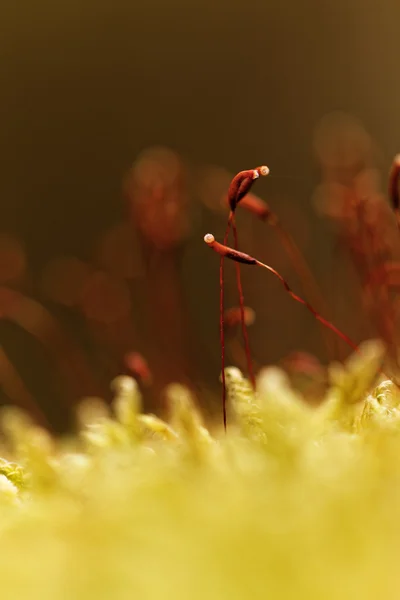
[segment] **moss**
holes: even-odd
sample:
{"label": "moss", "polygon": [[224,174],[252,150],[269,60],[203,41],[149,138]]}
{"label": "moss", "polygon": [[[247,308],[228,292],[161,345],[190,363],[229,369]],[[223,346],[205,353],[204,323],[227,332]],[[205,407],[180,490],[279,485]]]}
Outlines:
{"label": "moss", "polygon": [[369,343],[343,367],[331,368],[331,387],[323,404],[314,410],[291,388],[284,373],[274,367],[261,371],[255,393],[237,369],[226,370],[231,413],[227,435],[218,427],[210,434],[187,389],[172,385],[167,391],[172,412],[168,424],[153,415],[142,415],[136,382],[123,377],[114,383],[116,397],[111,414],[99,401],[87,401],[79,410],[80,433],[70,440],[55,440],[16,411],[7,411],[2,418],[5,437],[0,464],[0,578],[3,598],[62,599],[204,599],[295,599],[399,598],[400,589],[397,560],[400,549],[400,395],[395,384],[378,378],[383,349],[376,343]]}

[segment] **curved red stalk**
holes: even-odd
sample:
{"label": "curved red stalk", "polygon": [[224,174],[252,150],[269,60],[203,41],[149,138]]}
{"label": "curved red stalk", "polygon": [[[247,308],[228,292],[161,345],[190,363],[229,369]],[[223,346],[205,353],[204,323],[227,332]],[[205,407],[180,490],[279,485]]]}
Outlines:
{"label": "curved red stalk", "polygon": [[288,294],[296,301],[304,305],[314,317],[326,327],[328,328],[341,338],[346,344],[354,350],[358,352],[359,350],[358,345],[356,344],[345,334],[332,323],[328,320],[323,317],[305,300],[293,292],[289,285],[280,273],[268,265],[261,262],[257,260],[256,264],[268,270],[278,278],[281,282]]}
{"label": "curved red stalk", "polygon": [[204,239],[208,245],[223,257],[226,257],[237,262],[263,267],[269,271],[279,279],[287,292],[294,300],[304,305],[314,317],[326,327],[332,331],[346,343],[349,347],[358,352],[359,350],[358,345],[353,342],[350,338],[328,320],[323,317],[305,300],[293,292],[289,285],[280,273],[273,268],[249,255],[242,252],[239,252],[223,244],[218,243],[211,234],[207,234]]}
{"label": "curved red stalk", "polygon": [[[321,310],[326,310],[325,302],[321,292],[310,270],[306,261],[291,235],[282,226],[277,215],[271,210],[268,204],[256,196],[249,194],[241,200],[240,205],[261,220],[274,228],[284,249],[288,256],[294,269],[298,276],[304,292],[307,297]],[[334,356],[334,348],[323,330],[322,335],[329,357]]]}

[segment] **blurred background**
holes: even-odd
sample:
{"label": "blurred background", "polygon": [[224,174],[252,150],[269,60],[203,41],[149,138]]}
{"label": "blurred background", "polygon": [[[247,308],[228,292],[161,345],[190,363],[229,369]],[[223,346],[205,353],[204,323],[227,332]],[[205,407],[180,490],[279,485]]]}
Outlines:
{"label": "blurred background", "polygon": [[[147,410],[163,412],[163,387],[173,380],[191,385],[207,413],[220,415],[219,285],[218,280],[219,259],[202,241],[208,231],[222,241],[228,213],[225,195],[233,174],[266,163],[271,175],[256,182],[252,191],[279,217],[279,229],[238,208],[237,221],[242,249],[280,270],[292,285],[356,341],[378,334],[387,342],[392,361],[396,365],[398,234],[386,191],[390,164],[400,145],[397,125],[400,83],[397,73],[399,4],[393,0],[275,2],[151,1],[140,3],[118,0],[20,1],[3,7],[0,43],[1,113],[0,207],[0,304],[2,311],[0,365],[1,402],[21,404],[61,432],[71,426],[71,409],[82,396],[109,396],[111,379],[122,372],[134,374],[142,386]],[[323,385],[327,361],[346,357],[350,349],[322,330],[307,311],[288,297],[277,280],[264,271],[242,268],[246,304],[254,311],[249,333],[255,365],[282,363],[303,386]],[[227,326],[227,362],[246,369],[239,329]],[[226,308],[238,306],[233,264],[226,267]]]}

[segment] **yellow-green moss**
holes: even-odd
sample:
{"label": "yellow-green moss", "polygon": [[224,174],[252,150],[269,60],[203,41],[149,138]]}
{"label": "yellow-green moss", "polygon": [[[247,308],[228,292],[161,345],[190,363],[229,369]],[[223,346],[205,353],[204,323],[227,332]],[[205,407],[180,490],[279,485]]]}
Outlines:
{"label": "yellow-green moss", "polygon": [[256,394],[236,369],[227,370],[230,422],[226,436],[221,427],[209,434],[187,389],[172,385],[167,392],[172,410],[168,424],[154,416],[141,414],[139,393],[134,381],[124,378],[115,382],[116,397],[112,414],[97,401],[86,402],[79,411],[80,433],[71,439],[56,441],[14,410],[3,415],[4,444],[0,466],[0,583],[3,598],[44,600],[139,599],[203,600],[304,599],[310,600],[399,599],[400,591],[398,564],[400,544],[400,396],[394,383],[376,379],[383,352],[378,343],[369,343],[344,367],[331,367],[332,386],[321,406],[312,410],[290,386],[283,372],[270,367],[259,374]]}

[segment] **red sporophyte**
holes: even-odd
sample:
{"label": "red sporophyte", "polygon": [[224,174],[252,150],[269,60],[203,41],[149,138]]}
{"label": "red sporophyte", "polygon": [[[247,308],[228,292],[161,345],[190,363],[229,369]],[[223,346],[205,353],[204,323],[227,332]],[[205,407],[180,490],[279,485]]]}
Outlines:
{"label": "red sporophyte", "polygon": [[[261,220],[274,228],[279,238],[280,242],[289,258],[294,269],[298,276],[303,288],[305,294],[320,311],[327,311],[321,291],[310,270],[306,261],[294,240],[285,228],[281,224],[277,214],[273,212],[268,204],[253,194],[248,194],[240,200],[240,206]],[[332,356],[332,345],[330,340],[324,335],[324,340],[327,347],[329,356]],[[229,197],[228,201],[231,206]]]}
{"label": "red sporophyte", "polygon": [[[230,209],[227,226],[224,237],[224,244],[227,245],[230,230],[232,227],[234,238],[234,242],[235,250],[238,251],[239,243],[237,230],[235,220],[235,211],[238,204],[249,192],[255,180],[262,176],[268,175],[270,169],[266,166],[261,166],[254,169],[239,172],[232,180],[228,192],[228,198]],[[224,426],[226,429],[226,393],[225,370],[225,342],[224,319],[224,255],[221,254],[220,267],[220,331],[221,353],[221,362],[223,397],[223,406]],[[253,388],[255,388],[255,380],[245,319],[245,315],[244,298],[240,270],[240,266],[237,261],[235,262],[237,287],[239,295],[239,302],[241,317],[241,323],[246,355],[248,372]]]}
{"label": "red sporophyte", "polygon": [[[206,234],[204,238],[205,243],[221,256],[221,260],[225,258],[229,258],[237,263],[241,263],[249,265],[258,266],[266,269],[279,279],[288,294],[297,302],[305,306],[312,315],[325,327],[331,330],[351,348],[355,351],[359,351],[358,345],[332,323],[320,315],[306,300],[294,293],[285,279],[277,270],[246,253],[239,251],[224,244],[217,242],[212,234]],[[222,371],[223,395],[223,406],[224,426],[226,429],[226,400],[225,379]]]}
{"label": "red sporophyte", "polygon": [[358,346],[345,334],[329,321],[323,317],[305,300],[293,292],[289,285],[280,273],[270,266],[245,253],[239,251],[217,242],[212,234],[208,234],[204,237],[204,241],[214,250],[223,257],[226,257],[236,262],[263,267],[269,271],[279,279],[285,289],[293,299],[302,304],[310,311],[312,315],[326,327],[330,329],[344,341],[348,345],[354,350],[358,352]]}
{"label": "red sporophyte", "polygon": [[269,168],[266,166],[261,166],[254,169],[241,171],[232,179],[228,192],[228,199],[232,214],[235,211],[238,204],[249,192],[255,180],[261,176],[265,176],[269,174]]}

